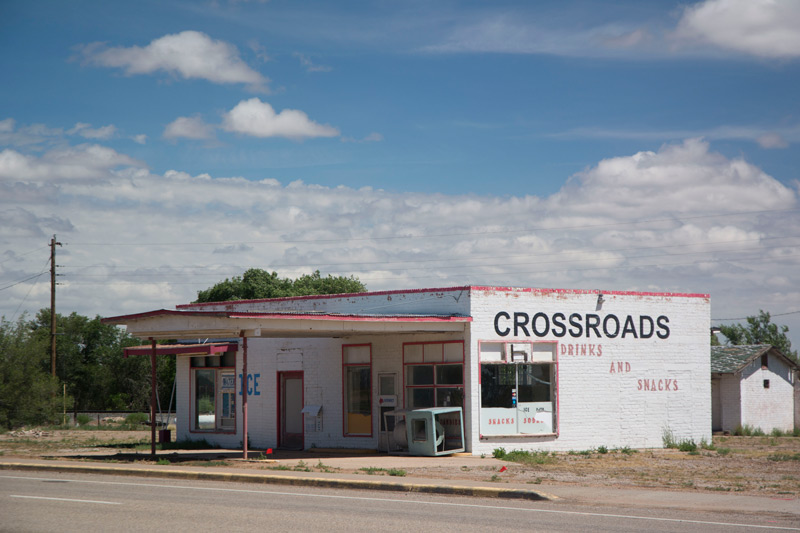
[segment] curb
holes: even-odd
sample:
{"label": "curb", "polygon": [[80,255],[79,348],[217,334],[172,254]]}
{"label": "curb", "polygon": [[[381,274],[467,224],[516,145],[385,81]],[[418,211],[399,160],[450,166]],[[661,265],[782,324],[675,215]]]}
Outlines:
{"label": "curb", "polygon": [[0,463],[0,470],[14,470],[94,474],[215,481],[306,486],[328,488],[390,491],[495,498],[534,500],[556,500],[556,496],[532,490],[488,487],[473,487],[411,483],[403,483],[363,480],[351,480],[332,478],[298,477],[278,475],[210,472],[175,470],[136,469],[115,467],[67,465],[52,465],[21,463]]}

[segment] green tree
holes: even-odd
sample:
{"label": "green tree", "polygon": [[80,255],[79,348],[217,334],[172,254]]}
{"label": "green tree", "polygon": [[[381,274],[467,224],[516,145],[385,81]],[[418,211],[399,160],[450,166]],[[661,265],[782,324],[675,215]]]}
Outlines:
{"label": "green tree", "polygon": [[738,324],[720,326],[720,331],[727,339],[729,344],[734,345],[757,344],[770,344],[779,349],[782,353],[799,362],[797,351],[791,350],[791,342],[787,334],[789,330],[788,326],[772,324],[770,313],[760,310],[758,316],[750,316],[746,318],[746,324],[736,323]]}
{"label": "green tree", "polygon": [[62,405],[62,398],[58,381],[50,375],[49,343],[45,344],[34,334],[30,323],[23,314],[15,323],[8,322],[4,317],[0,319],[0,426],[11,429],[25,425],[38,425],[56,422]]}
{"label": "green tree", "polygon": [[322,277],[318,270],[311,274],[301,276],[295,280],[287,278],[282,278],[274,271],[270,273],[261,269],[249,269],[243,275],[224,280],[205,290],[198,291],[197,303],[237,300],[273,298],[322,294],[336,294],[366,292],[366,286],[353,276],[330,276]]}

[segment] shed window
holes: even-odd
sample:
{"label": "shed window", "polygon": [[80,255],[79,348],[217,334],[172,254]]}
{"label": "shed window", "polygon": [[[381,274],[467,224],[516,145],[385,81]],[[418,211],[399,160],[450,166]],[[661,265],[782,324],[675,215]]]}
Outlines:
{"label": "shed window", "polygon": [[481,394],[480,426],[482,436],[499,435],[530,435],[553,434],[557,426],[556,395],[557,361],[555,343],[501,343],[487,342],[480,344]]}

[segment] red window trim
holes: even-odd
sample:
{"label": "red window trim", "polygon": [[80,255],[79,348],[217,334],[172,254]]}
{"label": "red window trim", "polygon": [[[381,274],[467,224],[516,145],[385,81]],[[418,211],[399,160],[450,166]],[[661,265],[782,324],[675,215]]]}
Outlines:
{"label": "red window trim", "polygon": [[[359,344],[343,344],[341,349],[342,365],[342,436],[348,438],[371,438],[374,433],[373,425],[374,423],[374,417],[372,401],[373,386],[372,365],[372,343],[361,343]],[[359,366],[369,366],[370,378],[369,387],[370,409],[370,433],[348,433],[346,428],[347,406],[347,392],[346,375],[345,368]],[[365,347],[369,347],[369,360],[368,364],[362,363],[345,363],[345,354],[346,348],[359,347]]]}
{"label": "red window trim", "polygon": [[[449,340],[447,341],[427,341],[407,342],[402,344],[403,368],[402,377],[403,407],[407,409],[407,403],[406,390],[409,388],[434,388],[434,404],[436,397],[436,389],[441,388],[461,388],[463,392],[465,389],[465,370],[464,366],[465,358],[465,344],[463,340]],[[406,385],[406,368],[409,366],[434,365],[434,383],[435,381],[435,367],[438,365],[454,365],[456,364],[462,364],[462,379],[460,385],[438,385],[435,383],[428,385]],[[461,361],[444,361],[444,346],[442,350],[442,361],[439,362],[429,361],[416,362],[406,363],[406,347],[414,345],[423,345],[423,359],[424,357],[424,346],[433,344],[461,344]],[[465,402],[464,408],[467,407]]]}

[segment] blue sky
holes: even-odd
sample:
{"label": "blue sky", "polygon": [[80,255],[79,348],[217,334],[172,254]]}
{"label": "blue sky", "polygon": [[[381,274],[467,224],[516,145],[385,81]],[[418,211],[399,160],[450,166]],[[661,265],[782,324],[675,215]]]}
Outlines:
{"label": "blue sky", "polygon": [[0,267],[1,314],[9,318],[47,306],[47,286],[39,249],[55,233],[63,242],[62,311],[109,315],[186,303],[205,287],[254,265],[291,276],[319,268],[324,273],[358,275],[371,289],[478,284],[712,293],[713,317],[751,315],[762,309],[780,314],[796,336],[800,331],[798,163],[800,156],[800,5],[789,0],[474,2],[322,2],[250,1],[179,2],[7,1],[0,4]]}

